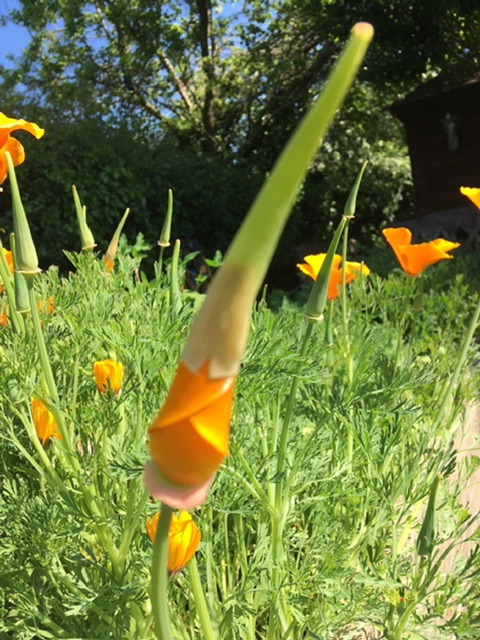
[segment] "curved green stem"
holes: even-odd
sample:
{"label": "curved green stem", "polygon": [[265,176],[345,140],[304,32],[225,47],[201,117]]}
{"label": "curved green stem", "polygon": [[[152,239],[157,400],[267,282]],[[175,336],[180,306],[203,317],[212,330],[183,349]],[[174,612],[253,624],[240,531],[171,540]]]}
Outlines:
{"label": "curved green stem", "polygon": [[166,505],[162,504],[160,517],[153,547],[153,552],[151,574],[151,600],[155,632],[158,640],[173,640],[170,623],[170,617],[167,597],[168,581],[167,561],[168,557],[169,532],[171,517],[173,509]]}
{"label": "curved green stem", "polygon": [[[285,414],[282,425],[277,455],[277,475],[279,479],[284,470],[285,463],[288,434],[294,407],[296,395],[300,380],[299,376],[294,376],[292,383],[286,406]],[[314,325],[316,324],[316,321],[308,321],[304,335],[299,357],[302,358],[305,356]],[[283,482],[279,481],[277,485],[276,500],[276,506],[278,507],[282,499],[281,491]]]}

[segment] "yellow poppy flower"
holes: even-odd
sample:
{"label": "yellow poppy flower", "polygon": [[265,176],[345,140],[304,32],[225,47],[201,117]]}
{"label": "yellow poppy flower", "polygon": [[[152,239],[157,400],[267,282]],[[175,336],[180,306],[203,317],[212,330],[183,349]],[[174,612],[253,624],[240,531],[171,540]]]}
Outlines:
{"label": "yellow poppy flower", "polygon": [[24,162],[25,156],[24,148],[21,143],[10,135],[14,130],[23,130],[27,131],[36,138],[39,139],[44,135],[44,130],[33,123],[28,122],[22,119],[19,120],[7,117],[4,113],[0,113],[0,185],[4,182],[7,176],[7,165],[5,157],[5,152],[9,152],[12,158],[13,165],[17,166]]}
{"label": "yellow poppy flower", "polygon": [[[169,532],[169,538],[167,568],[170,573],[178,572],[185,566],[192,557],[197,549],[201,538],[201,534],[191,516],[187,511],[180,511],[178,515],[172,514]],[[151,518],[146,518],[146,523],[147,531],[151,541],[154,542],[157,530],[160,511]]]}
{"label": "yellow poppy flower", "polygon": [[[342,277],[342,269],[340,265],[342,257],[336,254],[334,257],[329,280],[327,296],[329,300],[333,300],[337,298],[340,292]],[[304,258],[305,262],[296,265],[304,273],[310,277],[315,281],[325,260],[326,254],[322,253],[315,255],[309,255]],[[348,284],[359,274],[366,276],[370,275],[370,270],[364,263],[352,262],[346,261],[345,274],[345,283]]]}
{"label": "yellow poppy flower", "polygon": [[61,435],[58,431],[58,427],[52,412],[39,400],[34,398],[31,402],[32,406],[32,411],[33,421],[37,435],[42,444],[45,444],[49,439],[54,438],[62,439]]}
{"label": "yellow poppy flower", "polygon": [[107,393],[110,387],[115,394],[118,394],[121,388],[123,377],[123,365],[110,359],[95,362],[93,366],[93,371],[97,388],[102,393]]}
{"label": "yellow poppy flower", "polygon": [[384,229],[382,233],[392,248],[402,269],[409,275],[415,277],[422,273],[425,268],[438,262],[444,259],[452,259],[453,257],[447,253],[461,245],[441,238],[425,243],[415,244],[411,244],[412,235],[409,229],[400,227],[401,228],[390,228]]}

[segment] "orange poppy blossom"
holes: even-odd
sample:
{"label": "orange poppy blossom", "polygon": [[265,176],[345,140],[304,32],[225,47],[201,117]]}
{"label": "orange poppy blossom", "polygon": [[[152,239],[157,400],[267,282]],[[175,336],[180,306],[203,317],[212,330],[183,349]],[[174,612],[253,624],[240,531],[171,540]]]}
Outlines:
{"label": "orange poppy blossom", "polygon": [[8,118],[5,114],[0,113],[0,185],[4,182],[7,176],[8,169],[5,157],[5,152],[9,152],[11,156],[14,166],[18,166],[25,161],[25,154],[24,149],[21,143],[10,135],[14,130],[22,130],[27,131],[37,139],[40,139],[44,134],[44,130],[37,125],[21,119]]}
{"label": "orange poppy blossom", "polygon": [[408,228],[399,227],[383,229],[382,233],[393,250],[402,269],[409,275],[415,277],[422,273],[425,268],[438,262],[444,259],[451,259],[454,257],[447,253],[461,245],[458,243],[452,242],[439,238],[429,242],[417,244],[411,244],[412,234]]}
{"label": "orange poppy blossom", "polygon": [[480,209],[480,188],[460,187],[460,192],[471,200],[471,201],[476,207]]}
{"label": "orange poppy blossom", "polygon": [[31,402],[32,408],[32,413],[33,421],[38,438],[44,444],[52,438],[62,439],[62,437],[58,430],[57,424],[52,412],[47,407],[40,399],[33,398]]}
{"label": "orange poppy blossom", "polygon": [[0,310],[0,326],[7,326],[8,324],[8,319],[6,311],[2,310],[1,312]]}
{"label": "orange poppy blossom", "polygon": [[123,365],[110,359],[105,360],[95,362],[93,366],[93,371],[97,388],[102,393],[107,393],[110,387],[116,396],[120,391],[123,379]]}
{"label": "orange poppy blossom", "polygon": [[[335,253],[329,280],[327,296],[329,300],[333,300],[337,298],[340,292],[343,270],[340,266],[343,257]],[[310,277],[315,281],[326,257],[325,253],[309,255],[304,258],[305,262],[296,265],[304,273]],[[368,276],[371,271],[364,263],[352,262],[346,261],[345,266],[345,283],[348,284],[358,275]]]}
{"label": "orange poppy blossom", "polygon": [[[188,562],[193,556],[198,547],[201,538],[201,534],[196,524],[189,513],[185,511],[180,511],[178,515],[172,514],[170,523],[168,551],[167,568],[170,573],[174,573],[180,571]],[[146,524],[147,530],[150,540],[154,542],[157,530],[160,513],[159,511],[151,518],[146,518]]]}

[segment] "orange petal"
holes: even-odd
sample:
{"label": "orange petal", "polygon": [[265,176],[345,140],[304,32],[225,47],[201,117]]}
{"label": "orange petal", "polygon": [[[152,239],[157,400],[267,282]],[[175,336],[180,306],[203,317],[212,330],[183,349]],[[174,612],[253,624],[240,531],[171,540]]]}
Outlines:
{"label": "orange petal", "polygon": [[170,427],[150,430],[150,455],[163,476],[171,483],[182,486],[197,486],[207,481],[218,469],[224,457],[224,453],[219,451],[208,443],[199,433],[190,420],[185,420]]}
{"label": "orange petal", "polygon": [[231,387],[233,393],[234,376],[224,378],[214,379],[209,378],[209,364],[207,360],[197,373],[192,373],[185,364],[181,361],[165,403],[149,429],[149,432],[160,429],[189,418],[211,404]]}
{"label": "orange petal", "polygon": [[0,184],[4,182],[7,175],[8,169],[5,156],[5,152],[8,151],[11,155],[14,166],[17,166],[24,162],[25,156],[24,148],[19,141],[13,138],[8,138],[0,150]]}
{"label": "orange petal", "polygon": [[385,228],[382,232],[387,241],[394,250],[395,252],[395,247],[410,245],[412,236],[411,231],[407,228],[398,227],[400,228]]}
{"label": "orange petal", "polygon": [[332,268],[328,285],[328,289],[327,296],[329,300],[333,300],[337,298],[339,294],[341,285],[341,270],[335,269]]}
{"label": "orange petal", "polygon": [[296,266],[305,274],[312,278],[314,280],[316,280],[316,274],[313,268],[308,264],[303,264],[298,263]]}
{"label": "orange petal", "polygon": [[20,119],[9,118],[4,114],[0,112],[0,146],[3,146],[7,137],[15,130],[23,130],[28,132],[36,138],[39,139],[43,136],[45,131],[36,124]]}
{"label": "orange petal", "polygon": [[[461,243],[452,242],[441,238],[434,240],[430,243],[432,244],[438,249],[446,253],[450,251],[459,247]],[[452,257],[450,256],[445,256],[448,257]]]}
{"label": "orange petal", "polygon": [[426,267],[434,264],[444,259],[451,259],[454,257],[449,255],[435,245],[435,241],[432,242],[419,244],[403,248],[404,252],[404,263],[402,266],[407,274],[413,276],[419,275]]}
{"label": "orange petal", "polygon": [[480,188],[460,187],[460,192],[471,200],[472,203],[480,209]]}

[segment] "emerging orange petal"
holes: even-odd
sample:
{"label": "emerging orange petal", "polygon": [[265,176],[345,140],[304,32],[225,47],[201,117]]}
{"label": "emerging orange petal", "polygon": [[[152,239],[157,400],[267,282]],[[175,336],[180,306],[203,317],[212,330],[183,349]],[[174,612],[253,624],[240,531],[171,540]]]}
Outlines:
{"label": "emerging orange petal", "polygon": [[192,373],[181,361],[166,402],[149,429],[151,455],[158,468],[167,481],[177,485],[194,486],[204,483],[219,467],[223,459],[228,453],[228,442],[230,426],[230,416],[235,380],[233,376],[213,380],[208,377],[209,363],[208,360],[197,373]]}

